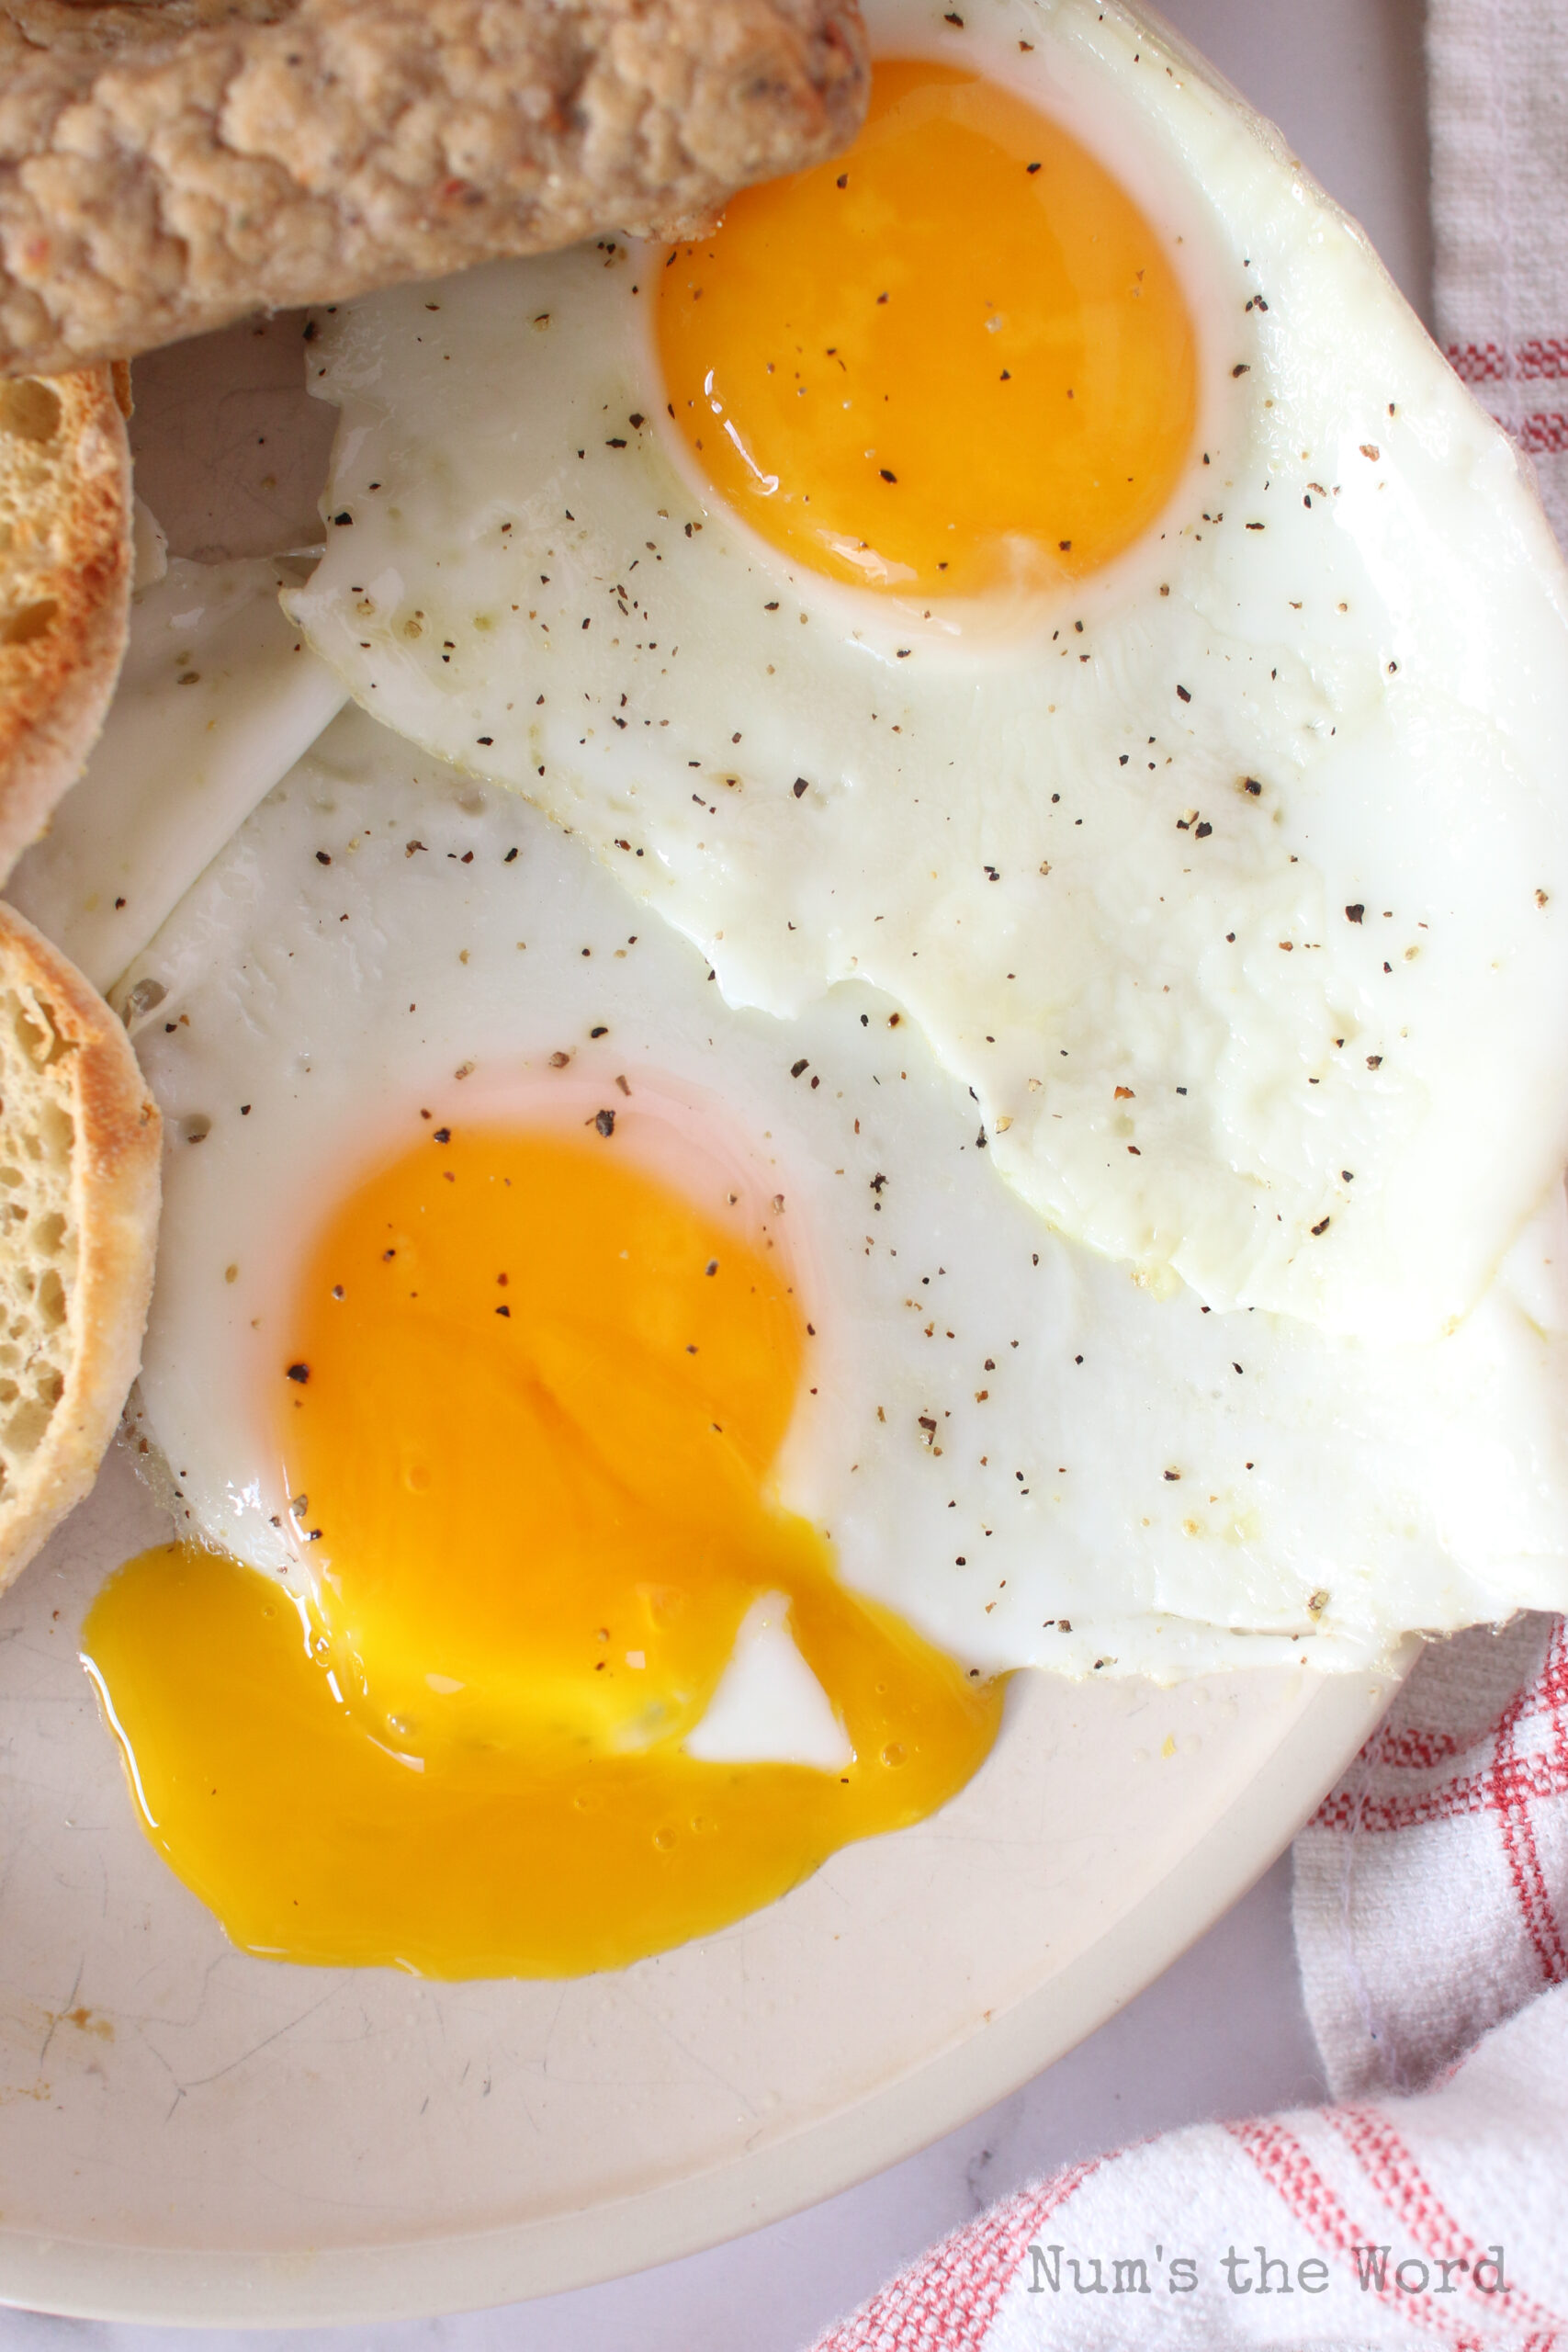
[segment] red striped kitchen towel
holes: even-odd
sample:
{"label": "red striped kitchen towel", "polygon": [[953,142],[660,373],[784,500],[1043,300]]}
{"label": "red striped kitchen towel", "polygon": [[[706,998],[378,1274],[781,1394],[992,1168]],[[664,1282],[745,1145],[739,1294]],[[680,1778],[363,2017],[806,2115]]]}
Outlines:
{"label": "red striped kitchen towel", "polygon": [[[1430,1647],[1379,1732],[1295,1844],[1295,1930],[1303,1989],[1335,2104],[1280,2117],[1191,2128],[1068,2169],[952,2235],[821,2341],[818,2352],[1105,2352],[1115,2346],[1335,2348],[1427,2346],[1498,2352],[1568,2352],[1568,1642],[1562,1622],[1532,1616]],[[1549,516],[1568,547],[1568,0],[1427,0],[1438,335],[1456,368],[1533,463]]]}
{"label": "red striped kitchen towel", "polygon": [[1296,1843],[1296,1928],[1306,1999],[1337,2103],[1270,2119],[1196,2126],[1069,2169],[1004,2203],[943,2242],[822,2340],[818,2352],[1102,2352],[1120,2346],[1224,2347],[1472,2347],[1474,2352],[1568,2352],[1568,1640],[1562,1622],[1535,1615],[1431,1647],[1382,1725]]}
{"label": "red striped kitchen towel", "polygon": [[1562,0],[1427,0],[1427,49],[1435,250],[1435,309],[1438,340],[1464,379],[1534,461],[1546,509],[1562,543],[1568,547],[1568,8]]}

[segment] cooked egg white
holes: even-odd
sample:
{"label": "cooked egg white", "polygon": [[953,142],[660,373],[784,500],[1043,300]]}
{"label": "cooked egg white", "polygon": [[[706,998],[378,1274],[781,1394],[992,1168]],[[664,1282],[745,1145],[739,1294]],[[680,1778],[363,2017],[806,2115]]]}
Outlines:
{"label": "cooked egg white", "polygon": [[[1133,10],[1079,0],[983,0],[961,12],[882,0],[869,13],[886,72],[862,145],[818,174],[739,199],[714,239],[670,253],[602,243],[381,296],[321,321],[314,388],[341,405],[325,559],[293,609],[361,703],[460,767],[516,787],[575,830],[628,891],[698,943],[728,1001],[795,1016],[852,977],[911,1012],[977,1106],[996,1167],[1058,1229],[1219,1310],[1255,1307],[1382,1342],[1431,1340],[1470,1314],[1562,1166],[1568,1139],[1568,603],[1562,563],[1507,445],[1451,377],[1359,235],[1248,111]],[[1109,277],[1085,225],[1104,214],[1119,257]]]}
{"label": "cooked egg white", "polygon": [[1399,1634],[1561,1600],[1568,1481],[1563,1204],[1556,1194],[1461,1331],[1444,1341],[1376,1351],[1259,1311],[1212,1313],[1049,1231],[998,1174],[975,1103],[887,996],[847,981],[791,1020],[729,1007],[693,945],[637,912],[581,842],[350,711],[263,803],[116,990],[163,1108],[168,1138],[163,1249],[134,1428],[187,1540],[131,1563],[99,1596],[83,1639],[153,1840],[247,1950],[454,1975],[615,1966],[770,1901],[845,1840],[919,1819],[975,1770],[997,1733],[1005,1673],[1021,1665],[1158,1678],[1289,1657],[1344,1668],[1385,1661]]}
{"label": "cooked egg white", "polygon": [[[306,645],[277,603],[289,567],[261,559],[207,564],[164,558],[162,549],[132,601],[129,648],[110,714],[83,775],[56,811],[46,836],[25,854],[6,884],[6,897],[63,949],[97,987],[106,989],[147,944],[215,854],[341,707],[345,690]],[[157,525],[139,502],[138,531],[162,541]]]}
{"label": "cooked egg white", "polygon": [[752,1604],[738,1633],[728,1664],[699,1723],[683,1742],[685,1755],[712,1762],[782,1761],[840,1772],[854,1760],[854,1751],[821,1686],[801,1657],[790,1633],[788,1596],[770,1592]]}
{"label": "cooked egg white", "polygon": [[1559,1192],[1478,1309],[1448,1341],[1375,1351],[1256,1310],[1210,1314],[1190,1291],[1167,1296],[1043,1226],[998,1176],[977,1108],[894,1003],[860,983],[843,983],[791,1022],[728,1007],[691,944],[638,913],[575,839],[348,712],[260,808],[117,989],[169,1127],[165,1227],[141,1395],[147,1425],[176,1474],[189,1526],[245,1561],[294,1576],[303,1551],[269,1415],[284,1380],[295,1273],[344,1195],[389,1155],[461,1149],[467,1129],[536,1125],[660,1182],[786,1263],[804,1322],[802,1379],[779,1423],[778,1498],[833,1544],[839,1575],[986,1673],[1027,1663],[1175,1675],[1252,1657],[1373,1663],[1404,1628],[1458,1624],[1560,1593],[1568,1487]]}

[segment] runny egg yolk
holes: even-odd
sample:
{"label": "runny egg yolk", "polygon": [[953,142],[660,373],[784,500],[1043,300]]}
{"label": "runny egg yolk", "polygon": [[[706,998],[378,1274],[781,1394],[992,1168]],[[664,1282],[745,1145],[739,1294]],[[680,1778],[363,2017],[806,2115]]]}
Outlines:
{"label": "runny egg yolk", "polygon": [[[995,1738],[1002,1698],[889,1613],[839,1584],[826,1538],[770,1497],[769,1480],[811,1345],[782,1253],[643,1170],[604,1116],[583,1139],[518,1128],[436,1129],[365,1180],[333,1215],[308,1265],[277,1365],[277,1433],[295,1518],[313,1572],[311,1598],[193,1546],[168,1545],[129,1563],[94,1602],[83,1642],[153,1842],[245,1950],[298,1962],[397,1965],[430,1976],[565,1975],[622,1964],[722,1926],[784,1894],[843,1843],[921,1819],[971,1777]],[[682,1747],[711,1701],[749,1608],[764,1592],[787,1595],[792,1637],[841,1723],[854,1759],[840,1767],[700,1761]]]}
{"label": "runny egg yolk", "polygon": [[868,120],[850,155],[736,196],[711,238],[671,251],[660,282],[656,328],[670,411],[705,476],[753,528],[785,554],[842,580],[922,597],[1037,589],[1103,566],[1149,527],[1173,492],[1193,444],[1198,394],[1197,344],[1186,300],[1159,238],[1134,199],[1072,135],[1016,94],[976,74],[924,61],[886,60],[875,66]]}

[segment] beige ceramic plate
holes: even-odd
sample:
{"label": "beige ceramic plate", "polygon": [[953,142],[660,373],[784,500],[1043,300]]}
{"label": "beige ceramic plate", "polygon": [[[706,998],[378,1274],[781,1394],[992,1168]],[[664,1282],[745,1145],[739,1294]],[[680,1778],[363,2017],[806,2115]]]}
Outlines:
{"label": "beige ceramic plate", "polygon": [[[846,2187],[968,2119],[1065,2052],[1159,1973],[1266,1869],[1373,1724],[1391,1686],[1281,1670],[1215,1677],[1174,1690],[1021,1678],[993,1758],[952,1807],[916,1830],[846,1850],[785,1900],[724,1934],[615,1975],[567,1984],[426,1984],[394,1973],[305,1971],[243,1957],[146,1845],[76,1650],[81,1616],[104,1573],[167,1528],[118,1457],[87,1503],[0,1607],[0,2299],[84,2315],[217,2324],[368,2321],[501,2302],[618,2275],[742,2233]],[[307,537],[331,419],[299,391],[299,321],[286,316],[158,355],[137,369],[138,479],[182,553],[266,553]]]}
{"label": "beige ceramic plate", "polygon": [[315,1972],[242,1956],[145,1843],[76,1650],[79,1622],[102,1574],[165,1527],[118,1457],[94,1496],[0,1606],[0,2300],[87,2315],[225,2324],[371,2320],[487,2304],[565,2289],[667,2259],[770,2221],[852,2182],[964,2120],[1071,2046],[1161,1970],[1265,1869],[1372,1725],[1391,1686],[1280,1670],[1213,1677],[1172,1690],[1021,1677],[993,1758],[951,1807],[920,1827],[845,1850],[784,1901],[727,1932],[615,1975],[566,1983],[429,1984],[390,1972]]}

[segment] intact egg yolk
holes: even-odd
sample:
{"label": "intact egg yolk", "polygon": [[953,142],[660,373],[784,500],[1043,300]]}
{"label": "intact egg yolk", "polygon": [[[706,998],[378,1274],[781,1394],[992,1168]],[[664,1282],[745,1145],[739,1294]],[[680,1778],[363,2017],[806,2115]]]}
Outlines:
{"label": "intact egg yolk", "polygon": [[717,493],[781,552],[840,579],[922,597],[1036,589],[1101,567],[1145,531],[1170,498],[1190,454],[1197,417],[1197,345],[1188,305],[1158,236],[1135,201],[1073,136],[1018,95],[970,72],[919,60],[884,60],[875,66],[868,120],[849,155],[735,196],[712,237],[671,249],[660,281],[656,330],[670,413]]}
{"label": "intact egg yolk", "polygon": [[[826,1539],[775,1502],[768,1483],[811,1345],[783,1257],[647,1173],[614,1141],[479,1125],[434,1132],[363,1182],[333,1215],[308,1264],[276,1370],[278,1434],[294,1518],[313,1572],[311,1598],[194,1546],[167,1545],[127,1565],[94,1602],[83,1641],[152,1840],[243,1949],[333,1965],[390,1963],[430,1976],[565,1975],[622,1964],[722,1926],[784,1894],[843,1843],[923,1818],[971,1777],[996,1736],[1002,1695],[837,1579]],[[790,1629],[854,1750],[842,1769],[698,1760],[681,1745],[706,1711],[750,1603],[773,1590],[788,1595]]]}

